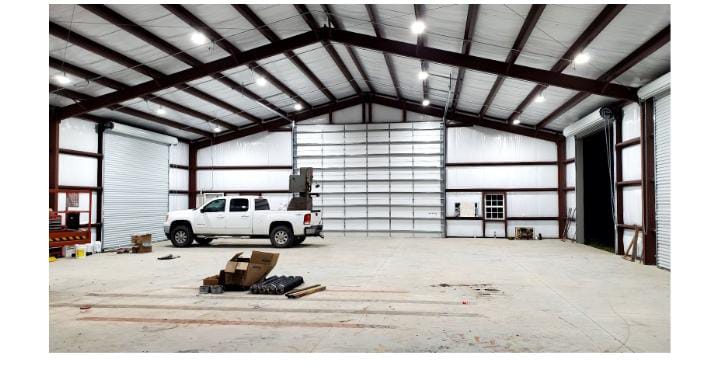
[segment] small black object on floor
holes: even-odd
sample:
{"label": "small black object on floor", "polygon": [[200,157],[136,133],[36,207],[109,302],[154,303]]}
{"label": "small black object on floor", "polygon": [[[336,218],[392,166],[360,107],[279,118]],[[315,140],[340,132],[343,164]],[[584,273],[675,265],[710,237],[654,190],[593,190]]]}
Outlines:
{"label": "small black object on floor", "polygon": [[254,284],[250,287],[250,292],[253,294],[268,294],[281,295],[299,286],[304,282],[302,276],[274,276],[267,278],[261,282]]}

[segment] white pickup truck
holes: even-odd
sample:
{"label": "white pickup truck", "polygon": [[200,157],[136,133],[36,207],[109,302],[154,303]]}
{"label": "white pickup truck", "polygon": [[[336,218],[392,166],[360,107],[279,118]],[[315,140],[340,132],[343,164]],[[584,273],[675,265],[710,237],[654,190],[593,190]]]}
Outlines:
{"label": "white pickup truck", "polygon": [[274,247],[283,248],[294,246],[303,242],[307,236],[322,236],[322,222],[320,210],[278,211],[270,210],[268,200],[260,197],[227,196],[215,199],[196,209],[181,210],[169,212],[164,223],[164,232],[175,247],[187,247],[191,245],[194,239],[199,245],[208,245],[214,238],[236,237],[269,238]]}

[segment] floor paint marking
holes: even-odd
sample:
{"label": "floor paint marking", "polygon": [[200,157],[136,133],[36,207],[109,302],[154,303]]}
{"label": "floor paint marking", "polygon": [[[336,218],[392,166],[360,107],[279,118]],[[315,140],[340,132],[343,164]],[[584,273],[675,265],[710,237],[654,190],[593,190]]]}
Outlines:
{"label": "floor paint marking", "polygon": [[291,308],[231,307],[174,305],[126,304],[113,304],[99,303],[95,304],[79,303],[54,303],[49,306],[53,308],[62,307],[69,307],[78,308],[84,306],[91,306],[91,308],[98,308],[139,309],[164,310],[216,311],[258,312],[287,313],[351,314],[364,315],[386,315],[411,316],[452,317],[485,318],[485,315],[470,313],[458,313],[419,311],[381,310],[370,310],[364,309],[360,310],[338,309],[309,309]]}
{"label": "floor paint marking", "polygon": [[76,319],[84,321],[113,322],[150,323],[175,324],[184,325],[236,325],[259,326],[282,327],[298,327],[321,328],[371,328],[394,329],[397,327],[384,325],[370,324],[335,323],[283,321],[254,321],[232,320],[196,319],[149,318],[102,317],[83,317]]}
{"label": "floor paint marking", "polygon": [[[378,303],[393,303],[416,304],[458,305],[462,305],[461,301],[446,301],[389,299],[359,299],[337,298],[303,298],[302,301],[329,302],[351,302],[361,303],[365,302]],[[197,298],[197,295],[190,297],[186,295],[154,294],[124,293],[86,293],[85,296],[96,297],[131,298],[154,298],[177,299]],[[236,296],[227,294],[222,296],[214,295],[202,295],[201,297],[205,299],[236,300],[276,300],[287,301],[286,297],[279,295],[274,296],[264,295],[252,295]]]}

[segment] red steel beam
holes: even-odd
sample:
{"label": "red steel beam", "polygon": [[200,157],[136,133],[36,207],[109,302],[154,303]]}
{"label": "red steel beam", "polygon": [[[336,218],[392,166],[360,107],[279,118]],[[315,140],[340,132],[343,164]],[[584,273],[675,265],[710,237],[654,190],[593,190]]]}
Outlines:
{"label": "red steel beam", "polygon": [[[472,44],[472,40],[475,30],[479,8],[479,4],[469,4],[468,9],[461,53],[464,55],[469,55]],[[465,69],[461,67],[458,71],[454,93],[452,99],[452,103],[450,107],[449,113],[452,113],[456,111],[457,105],[461,92],[465,74]]]}
{"label": "red steel beam", "polygon": [[[212,139],[204,139],[194,143],[199,148],[204,148],[214,144],[220,143],[251,135],[264,131],[268,131],[279,128],[288,124],[287,120],[280,118],[274,118],[276,119],[266,120],[259,124],[250,125],[239,130],[222,133],[217,135]],[[294,121],[300,121],[316,117],[327,113],[331,110],[341,110],[353,106],[361,104],[363,100],[364,96],[352,96],[347,98],[317,106],[310,109],[305,109],[294,114]]]}
{"label": "red steel beam", "polygon": [[97,97],[82,104],[71,105],[59,110],[58,117],[67,118],[115,104],[191,81],[255,61],[267,58],[289,50],[302,47],[319,41],[319,37],[311,31],[288,38],[276,43],[261,46],[244,52],[238,56],[230,56],[168,75],[118,91]]}
{"label": "red steel beam", "polygon": [[[404,98],[399,84],[399,80],[397,79],[396,70],[392,59],[388,53],[383,52],[383,56],[390,75],[393,86],[395,89],[397,99],[398,98]],[[365,6],[371,23],[373,27],[375,33],[377,37],[382,38],[384,37],[384,33],[381,25],[378,21],[378,18],[376,14],[375,8],[373,4],[366,4]]]}
{"label": "red steel beam", "polygon": [[[539,4],[533,4],[527,16],[505,61],[509,65],[515,64],[515,63],[541,16],[546,6]],[[484,117],[491,105],[504,82],[506,76],[498,75],[479,113],[479,117]]]}
{"label": "red steel beam", "polygon": [[[663,29],[602,75],[596,81],[605,83],[605,85],[610,86],[612,81],[662,47],[670,42],[670,24]],[[593,94],[586,91],[581,91],[566,102],[539,123],[535,128],[545,128],[554,120]]]}
{"label": "red steel beam", "polygon": [[[280,42],[281,40],[250,8],[248,5],[242,4],[233,4],[233,7],[264,36],[273,44]],[[297,57],[295,53],[290,50],[285,50],[283,53],[330,101],[337,101],[336,97],[331,93],[314,73]]]}
{"label": "red steel beam", "polygon": [[[193,14],[181,5],[169,5],[162,5],[181,20],[193,28],[203,33],[216,45],[232,55],[241,55],[242,51],[223,37],[199,18]],[[296,93],[254,61],[247,64],[250,69],[262,76],[270,83],[286,95],[306,107],[311,105],[305,101]],[[250,98],[282,116],[287,117],[287,114],[272,104],[246,89],[241,87],[233,81],[218,74],[212,75],[223,83],[240,92],[248,95]]]}
{"label": "red steel beam", "polygon": [[[605,6],[601,12],[576,40],[573,44],[555,64],[551,69],[552,72],[563,72],[572,62],[577,54],[581,53],[607,26],[622,10],[627,5],[621,4],[611,4]],[[513,114],[508,121],[510,122],[520,116],[529,105],[547,86],[539,83],[526,97],[514,111]]]}
{"label": "red steel beam", "polygon": [[461,54],[445,50],[427,47],[420,47],[413,44],[341,30],[335,30],[327,37],[336,42],[389,53],[416,59],[424,59],[435,63],[465,68],[497,75],[503,75],[523,80],[536,82],[578,91],[583,91],[603,96],[633,101],[637,101],[637,88],[611,83],[597,79],[591,79],[514,64],[507,63],[474,56],[465,56]]}
{"label": "red steel beam", "polygon": [[[522,127],[509,127],[505,122],[499,121],[495,121],[485,118],[480,120],[476,115],[459,112],[447,115],[447,119],[453,121],[463,123],[470,125],[475,125],[516,134],[537,138],[554,142],[556,142],[563,136],[553,133],[544,132]],[[423,106],[420,104],[408,101],[395,99],[379,95],[369,96],[370,101],[377,104],[395,108],[432,116],[442,118],[444,113],[444,108],[435,105]]]}
{"label": "red steel beam", "polygon": [[[93,53],[115,62],[156,80],[167,78],[164,74],[135,60],[106,47],[83,36],[50,21],[50,34],[67,41]],[[182,82],[177,82],[174,86],[194,96],[202,99],[214,105],[225,109],[231,112],[253,121],[257,118],[232,105],[195,88],[190,87]],[[59,116],[66,118],[70,117],[65,115],[66,110],[61,110]],[[149,91],[141,95],[149,94],[154,91]],[[82,105],[77,104],[78,108]],[[81,113],[73,114],[74,115],[82,114]]]}
{"label": "red steel beam", "polygon": [[[166,133],[161,130],[157,130],[146,126],[130,123],[128,122],[106,117],[101,117],[90,114],[82,114],[76,118],[99,124],[110,122],[115,123],[122,124],[146,131],[153,132],[177,138],[181,142],[189,144],[193,141],[185,138],[172,135]],[[58,109],[58,108],[51,107],[51,111],[53,109]]]}
{"label": "red steel beam", "polygon": [[[128,85],[122,83],[117,81],[63,61],[56,58],[50,57],[50,67],[94,83],[101,85],[117,90],[122,90],[128,88]],[[141,96],[147,101],[152,102],[172,110],[209,122],[231,129],[236,129],[238,126],[216,118],[216,117],[200,112],[177,103],[159,97],[147,96]]]}
{"label": "red steel beam", "polygon": [[[165,40],[155,35],[123,16],[109,8],[103,5],[97,5],[87,4],[81,6],[91,12],[138,38],[144,42],[162,51],[172,57],[192,67],[195,67],[202,64],[202,62],[169,43]],[[259,96],[246,88],[221,74],[218,73],[210,76],[233,89],[245,96],[282,115],[286,115],[283,111],[264,100]],[[252,119],[248,118],[251,122],[257,122],[257,118]]]}
{"label": "red steel beam", "polygon": [[[332,44],[326,41],[321,41],[322,44],[327,52],[331,57],[335,64],[358,95],[362,93],[362,91],[349,71],[347,67],[340,57]],[[317,23],[307,7],[302,4],[294,4],[295,8],[300,14],[303,19],[313,31],[317,31],[321,28]]]}
{"label": "red steel beam", "polygon": [[[137,110],[136,109],[119,105],[109,105],[107,108],[111,110],[126,114],[149,121],[165,125],[173,128],[207,137],[213,137],[212,133],[194,128],[190,126],[165,118],[159,117],[155,115]],[[52,93],[77,101],[86,102],[95,99],[91,96],[72,90],[49,84],[49,89]]]}
{"label": "red steel beam", "polygon": [[[351,46],[344,46],[347,52],[360,74],[363,80],[368,87],[371,93],[375,93],[375,90],[367,74],[363,64],[360,61],[357,55],[354,50]],[[335,17],[330,5],[323,4],[321,5],[330,24],[336,28],[341,30],[345,29],[342,23],[339,19]]]}

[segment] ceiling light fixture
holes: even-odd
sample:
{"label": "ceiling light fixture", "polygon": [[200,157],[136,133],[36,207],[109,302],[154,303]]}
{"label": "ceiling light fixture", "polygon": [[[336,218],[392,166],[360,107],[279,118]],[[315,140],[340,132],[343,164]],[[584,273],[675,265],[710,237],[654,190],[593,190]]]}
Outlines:
{"label": "ceiling light fixture", "polygon": [[164,107],[160,107],[156,109],[156,113],[159,115],[163,115],[166,114],[166,111]]}
{"label": "ceiling light fixture", "polygon": [[54,76],[55,81],[59,83],[61,85],[66,85],[71,83],[72,81],[71,79],[63,74],[59,74]]}
{"label": "ceiling light fixture", "polygon": [[216,133],[218,133],[222,131],[222,128],[219,126],[217,126],[212,130]]}
{"label": "ceiling light fixture", "polygon": [[543,94],[540,94],[533,100],[538,103],[542,103],[546,100]]}
{"label": "ceiling light fixture", "polygon": [[195,31],[197,32],[192,33],[191,38],[192,41],[198,45],[206,43],[208,40],[206,36],[203,33],[199,32]]}
{"label": "ceiling light fixture", "polygon": [[425,80],[429,77],[429,73],[425,71],[420,71],[418,75],[418,78],[421,80]]}
{"label": "ceiling light fixture", "polygon": [[581,52],[575,56],[574,61],[577,64],[584,64],[590,61],[590,55],[584,52]]}
{"label": "ceiling light fixture", "polygon": [[425,98],[422,102],[422,106],[428,106],[430,104],[430,100],[426,99]]}
{"label": "ceiling light fixture", "polygon": [[264,87],[267,83],[267,79],[262,76],[258,76],[256,82],[257,85],[262,87],[263,85]]}
{"label": "ceiling light fixture", "polygon": [[513,125],[518,125],[520,124],[520,120],[518,119],[514,119],[512,122]]}
{"label": "ceiling light fixture", "polygon": [[303,106],[301,104],[297,103],[294,105],[294,109],[297,111],[299,111],[303,109]]}
{"label": "ceiling light fixture", "polygon": [[426,28],[426,26],[424,22],[420,20],[415,20],[417,21],[413,22],[410,29],[413,34],[420,34],[424,32]]}

